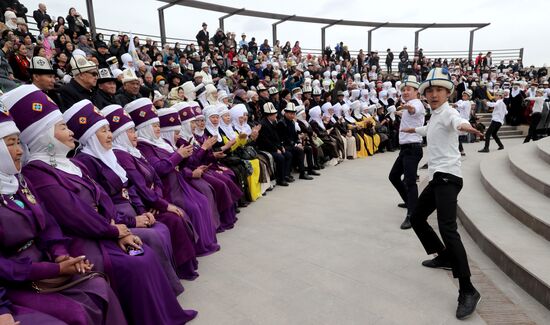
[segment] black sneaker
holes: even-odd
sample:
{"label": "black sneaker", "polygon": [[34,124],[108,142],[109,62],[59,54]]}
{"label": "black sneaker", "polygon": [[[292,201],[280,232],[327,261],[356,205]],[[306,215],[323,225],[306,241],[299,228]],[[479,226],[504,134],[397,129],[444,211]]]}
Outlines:
{"label": "black sneaker", "polygon": [[481,299],[480,293],[476,290],[472,293],[459,293],[457,310],[456,313],[456,318],[460,320],[464,320],[470,316],[475,312],[477,306]]}
{"label": "black sneaker", "polygon": [[299,177],[299,179],[304,180],[313,180],[314,178],[310,176],[309,176],[305,173],[301,174]]}
{"label": "black sneaker", "polygon": [[436,257],[430,260],[426,260],[422,262],[422,265],[426,267],[433,268],[438,268],[448,270],[452,270],[452,267],[450,261],[439,256]]}
{"label": "black sneaker", "polygon": [[408,216],[407,215],[405,219],[400,226],[400,229],[404,230],[412,228],[411,222],[410,221],[410,217]]}
{"label": "black sneaker", "polygon": [[503,150],[505,148],[502,146],[497,149],[499,150]]}
{"label": "black sneaker", "polygon": [[490,152],[489,149],[485,148],[482,149],[477,151],[480,153],[489,153]]}

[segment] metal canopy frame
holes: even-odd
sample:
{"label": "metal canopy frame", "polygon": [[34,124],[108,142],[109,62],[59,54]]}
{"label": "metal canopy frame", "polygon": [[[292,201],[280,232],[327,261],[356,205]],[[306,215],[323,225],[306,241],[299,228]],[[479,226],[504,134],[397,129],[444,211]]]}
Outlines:
{"label": "metal canopy frame", "polygon": [[[273,30],[273,40],[276,41],[276,26],[281,23],[287,21],[322,24],[326,25],[321,28],[322,51],[324,50],[325,44],[325,32],[326,28],[336,25],[346,26],[369,27],[374,27],[368,31],[368,50],[371,51],[372,37],[372,31],[382,27],[387,28],[413,28],[418,29],[415,33],[415,50],[418,46],[419,38],[419,33],[424,30],[430,28],[473,28],[470,32],[470,37],[469,54],[471,59],[473,47],[473,38],[474,32],[491,24],[489,23],[401,23],[343,20],[324,18],[282,14],[237,8],[200,1],[190,0],[157,0],[168,4],[158,8],[161,39],[162,43],[166,43],[166,37],[164,15],[163,11],[168,8],[175,5],[179,5],[192,8],[224,13],[227,15],[220,18],[220,27],[223,28],[223,19],[233,15],[237,15],[277,20],[272,26]],[[87,4],[93,1],[87,0]]]}
{"label": "metal canopy frame", "polygon": [[277,25],[289,20],[297,15],[290,15],[292,16],[288,16],[272,24],[272,36],[273,40],[272,44],[275,45],[277,38]]}

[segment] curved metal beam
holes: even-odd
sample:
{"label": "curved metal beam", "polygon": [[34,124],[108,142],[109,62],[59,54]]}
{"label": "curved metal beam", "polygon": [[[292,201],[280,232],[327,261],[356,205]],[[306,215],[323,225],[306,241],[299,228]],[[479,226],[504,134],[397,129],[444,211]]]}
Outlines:
{"label": "curved metal beam", "polygon": [[469,47],[468,54],[468,60],[471,61],[472,59],[473,45],[474,35],[475,31],[476,31],[489,25],[489,23],[486,24],[486,25],[478,27],[470,31]]}
{"label": "curved metal beam", "polygon": [[[201,1],[189,0],[184,0],[182,1],[178,1],[174,4],[200,9],[226,13],[230,13],[238,9],[233,7],[219,5]],[[289,15],[251,10],[245,10],[238,15],[269,19],[278,20],[283,19]],[[433,26],[433,28],[470,28],[483,27],[488,24],[476,23],[438,23]],[[316,17],[296,16],[291,19],[293,21],[310,23],[329,24],[333,23],[338,20]],[[383,23],[380,22],[358,21],[351,20],[340,20],[337,24],[342,25],[369,27],[375,27]],[[387,23],[386,28],[422,28],[429,24],[423,23]],[[159,0],[163,2],[173,3],[173,0]]]}
{"label": "curved metal beam", "polygon": [[414,50],[416,52],[418,48],[419,38],[419,34],[420,32],[433,26],[437,24],[433,23],[428,25],[427,25],[424,27],[415,31],[415,35]]}
{"label": "curved metal beam", "polygon": [[277,25],[289,20],[295,17],[297,15],[290,15],[272,24],[272,36],[273,40],[272,44],[275,45],[277,38]]}
{"label": "curved metal beam", "polygon": [[326,29],[335,25],[338,24],[343,21],[341,18],[340,20],[336,20],[331,22],[325,26],[321,28],[321,52],[322,54],[325,48],[325,31]]}
{"label": "curved metal beam", "polygon": [[368,31],[368,52],[370,55],[371,51],[372,35],[372,33],[373,31],[385,26],[389,24],[389,22],[385,22],[387,23],[381,23],[377,26],[369,30]]}
{"label": "curved metal beam", "polygon": [[219,18],[219,28],[223,30],[222,31],[224,30],[224,21],[225,19],[244,11],[245,10],[247,9],[243,8],[240,8],[242,9],[238,9]]}

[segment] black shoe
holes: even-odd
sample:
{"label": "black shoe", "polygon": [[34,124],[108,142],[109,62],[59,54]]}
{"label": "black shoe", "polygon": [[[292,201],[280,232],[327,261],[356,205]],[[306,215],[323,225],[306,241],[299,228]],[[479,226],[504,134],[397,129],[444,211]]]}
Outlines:
{"label": "black shoe", "polygon": [[235,208],[236,215],[237,214],[241,212],[242,211],[238,208]]}
{"label": "black shoe", "polygon": [[306,180],[313,180],[314,178],[304,173],[303,175],[302,173],[299,177],[299,179]]}
{"label": "black shoe", "polygon": [[406,216],[405,220],[403,222],[400,227],[400,229],[404,230],[412,228],[411,222],[410,221],[410,217],[408,216]]}
{"label": "black shoe", "polygon": [[288,185],[290,184],[285,181],[277,181],[277,182],[276,184],[280,186],[290,186]]}
{"label": "black shoe", "polygon": [[287,176],[286,178],[285,176],[285,181],[289,183],[291,183],[295,181],[295,179],[291,176]]}
{"label": "black shoe", "polygon": [[308,170],[308,175],[313,176],[318,176],[322,175],[314,170],[310,170],[309,172]]}
{"label": "black shoe", "polygon": [[490,152],[489,149],[485,148],[484,148],[480,150],[478,150],[478,152],[483,153],[489,153]]}
{"label": "black shoe", "polygon": [[407,208],[407,204],[405,203],[399,203],[397,206],[400,208],[405,208],[406,209]]}
{"label": "black shoe", "polygon": [[463,320],[467,318],[475,312],[477,306],[481,299],[480,293],[476,290],[472,293],[460,293],[458,299],[458,304],[456,312],[456,319]]}
{"label": "black shoe", "polygon": [[422,262],[422,265],[426,267],[433,268],[438,268],[448,270],[452,270],[452,268],[451,264],[448,260],[443,258],[439,256],[436,257],[430,260],[426,260]]}
{"label": "black shoe", "polygon": [[502,146],[497,149],[499,150],[503,150],[505,148]]}

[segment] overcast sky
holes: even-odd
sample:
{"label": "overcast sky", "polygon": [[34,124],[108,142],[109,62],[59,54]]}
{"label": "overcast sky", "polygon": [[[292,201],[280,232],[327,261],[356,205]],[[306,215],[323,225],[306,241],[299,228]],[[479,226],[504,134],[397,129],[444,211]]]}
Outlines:
{"label": "overcast sky", "polygon": [[[545,34],[550,6],[550,1],[544,0],[515,1],[507,0],[465,0],[461,1],[433,0],[421,1],[399,0],[368,1],[354,0],[326,0],[306,1],[286,0],[264,1],[216,0],[208,2],[234,7],[285,14],[340,19],[388,22],[453,23],[467,22],[492,24],[475,33],[474,50],[509,49],[524,48],[524,63],[540,66],[550,62],[550,45]],[[96,25],[104,28],[148,34],[159,35],[158,13],[156,9],[166,3],[152,0],[94,0]],[[174,6],[165,11],[167,36],[193,40],[203,21],[208,24],[212,36],[218,26],[218,18],[225,14],[178,6]],[[420,33],[419,46],[426,50],[468,50],[469,29],[430,29]],[[286,22],[278,26],[278,38],[282,42],[299,40],[302,48],[321,48],[321,25],[292,22]],[[236,31],[238,40],[242,32],[255,36],[259,44],[266,38],[272,43],[271,26],[274,21],[240,16],[234,16],[225,20],[225,31]],[[405,44],[411,50],[414,46],[414,29],[401,29],[390,28],[373,31],[372,48],[384,52],[388,47],[398,53]],[[341,40],[352,50],[367,49],[367,28],[359,27],[334,26],[326,30],[326,41],[332,47]],[[48,8],[48,14],[55,16],[67,16],[68,6],[66,1],[44,0]],[[70,1],[83,16],[87,17],[85,0]],[[31,0],[19,0],[33,12],[41,1]]]}

